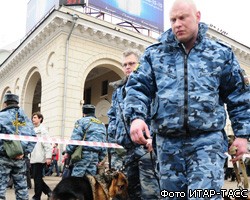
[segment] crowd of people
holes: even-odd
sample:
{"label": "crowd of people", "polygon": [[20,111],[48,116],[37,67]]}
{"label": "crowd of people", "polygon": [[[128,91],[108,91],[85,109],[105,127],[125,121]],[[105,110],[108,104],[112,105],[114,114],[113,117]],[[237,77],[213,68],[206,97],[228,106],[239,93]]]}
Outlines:
{"label": "crowd of people", "polygon": [[[203,189],[212,190],[218,192],[209,199],[221,199],[220,193],[225,178],[235,180],[231,165],[227,165],[228,171],[224,172],[225,162],[236,163],[247,151],[247,145],[250,134],[250,88],[245,72],[240,66],[231,48],[219,41],[212,40],[206,37],[207,25],[201,22],[201,14],[192,0],[175,0],[170,10],[169,17],[171,24],[171,28],[162,34],[158,42],[148,47],[142,54],[135,49],[129,49],[123,52],[121,61],[124,74],[124,78],[110,84],[114,89],[111,106],[107,114],[109,120],[108,129],[95,115],[95,106],[89,104],[83,105],[81,118],[76,121],[71,136],[71,140],[105,142],[114,142],[122,146],[124,150],[112,149],[107,149],[103,147],[82,146],[79,160],[70,163],[71,157],[78,147],[74,145],[67,145],[63,155],[64,165],[62,174],[64,178],[68,176],[81,177],[85,175],[96,175],[98,166],[108,155],[109,167],[124,171],[128,179],[128,193],[131,199],[157,200],[162,198],[161,191],[182,192],[188,196],[189,190]],[[42,143],[20,141],[24,151],[13,159],[8,157],[2,140],[0,140],[0,171],[2,181],[0,187],[0,199],[4,199],[9,177],[13,177],[17,199],[28,199],[28,191],[27,180],[24,174],[26,167],[24,159],[30,154],[32,176],[34,180],[34,200],[40,200],[42,192],[50,198],[51,190],[43,179],[44,175],[51,176],[55,166],[56,176],[61,175],[58,167],[59,153],[58,144]],[[43,116],[39,111],[32,115],[32,123],[18,105],[19,99],[15,94],[6,94],[4,100],[5,107],[0,113],[0,132],[4,133],[37,136],[49,136],[48,130],[42,125]],[[226,122],[227,113],[230,118],[235,138],[229,146],[224,126]],[[228,159],[225,152],[236,146],[237,150],[233,158]],[[19,126],[9,126],[12,121],[19,120]],[[44,169],[45,165],[51,166],[45,175]]]}

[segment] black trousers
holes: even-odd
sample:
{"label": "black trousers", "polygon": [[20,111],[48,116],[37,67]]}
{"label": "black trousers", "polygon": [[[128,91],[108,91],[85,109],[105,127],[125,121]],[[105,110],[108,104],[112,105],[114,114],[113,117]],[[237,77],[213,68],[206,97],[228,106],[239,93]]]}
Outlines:
{"label": "black trousers", "polygon": [[44,182],[43,177],[43,171],[45,164],[43,163],[33,163],[32,165],[31,163],[33,177],[34,181],[34,189],[35,195],[34,193],[33,199],[38,200],[42,199],[41,198],[42,192],[47,195],[51,192],[51,190],[48,185]]}

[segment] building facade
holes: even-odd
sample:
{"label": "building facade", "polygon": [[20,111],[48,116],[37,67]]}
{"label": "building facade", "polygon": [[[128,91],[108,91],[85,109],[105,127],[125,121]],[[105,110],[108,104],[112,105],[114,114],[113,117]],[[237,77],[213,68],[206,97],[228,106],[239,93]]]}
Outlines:
{"label": "building facade", "polygon": [[[43,20],[23,41],[1,65],[0,70],[0,108],[2,108],[3,95],[7,92],[11,92],[20,96],[20,105],[30,117],[34,111],[41,111],[45,117],[44,123],[52,137],[69,138],[72,130],[74,126],[74,122],[82,116],[81,108],[84,103],[90,103],[96,106],[96,116],[106,124],[108,124],[107,112],[109,108],[113,90],[108,84],[123,77],[121,64],[122,52],[128,48],[135,48],[143,52],[145,48],[156,41],[155,39],[127,29],[122,27],[90,16],[69,8],[62,7],[47,15]],[[247,47],[234,41],[227,37],[220,34],[211,28],[208,34],[209,37],[221,40],[232,46],[241,65],[246,71],[250,76],[250,49]]]}

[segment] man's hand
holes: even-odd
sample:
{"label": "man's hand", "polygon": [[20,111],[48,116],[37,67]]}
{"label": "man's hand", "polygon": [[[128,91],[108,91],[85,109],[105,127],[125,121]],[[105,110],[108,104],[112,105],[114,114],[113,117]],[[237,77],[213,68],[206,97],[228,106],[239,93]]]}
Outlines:
{"label": "man's hand", "polygon": [[233,142],[229,149],[229,151],[234,147],[238,148],[237,149],[236,154],[235,154],[233,159],[232,160],[233,164],[234,163],[240,159],[242,158],[243,154],[247,153],[247,143],[248,143],[247,139],[243,138],[236,138]]}
{"label": "man's hand", "polygon": [[51,163],[51,158],[46,158],[46,161],[45,161],[47,165],[50,165]]}
{"label": "man's hand", "polygon": [[17,156],[16,155],[15,159],[19,160],[23,158],[24,156],[24,154],[22,154]]}
{"label": "man's hand", "polygon": [[63,156],[65,160],[69,158],[71,156],[69,154],[65,152],[65,154]]}
{"label": "man's hand", "polygon": [[152,143],[152,139],[147,139],[147,142],[146,146],[148,150],[148,152],[151,152],[153,150]]}
{"label": "man's hand", "polygon": [[[141,119],[136,119],[132,121],[130,129],[130,134],[132,141],[134,141],[136,143],[146,145],[148,143],[147,138],[149,138],[150,138],[150,134],[147,124]],[[143,132],[144,133],[147,134],[144,136]],[[147,137],[146,139],[145,136]]]}

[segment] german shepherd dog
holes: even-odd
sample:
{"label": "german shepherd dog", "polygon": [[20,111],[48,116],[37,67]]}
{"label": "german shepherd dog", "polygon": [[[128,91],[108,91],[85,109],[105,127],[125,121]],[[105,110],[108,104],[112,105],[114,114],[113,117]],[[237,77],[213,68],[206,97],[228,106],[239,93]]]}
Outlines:
{"label": "german shepherd dog", "polygon": [[127,190],[128,186],[128,182],[126,176],[122,172],[112,171],[111,170],[101,175],[92,176],[86,175],[83,177],[68,177],[61,180],[57,185],[53,191],[52,194],[51,200],[108,200],[112,199],[121,200],[127,200],[129,199]]}

